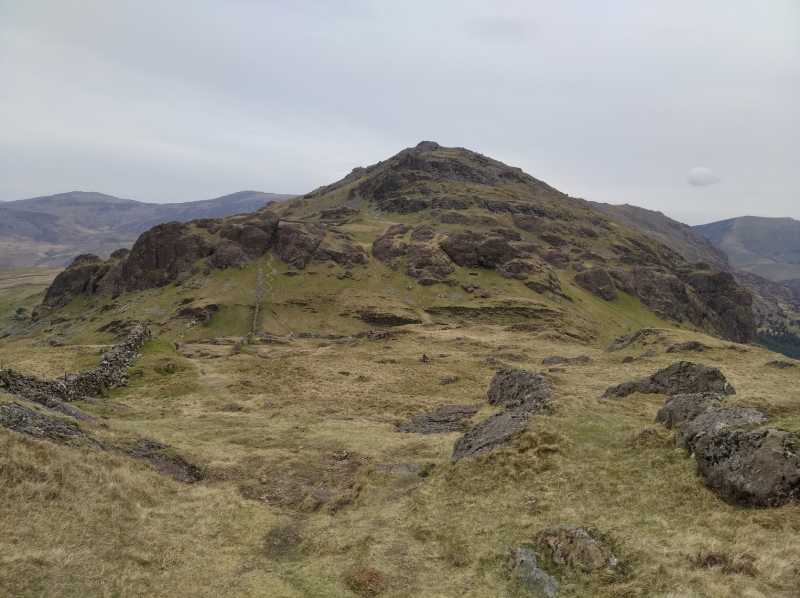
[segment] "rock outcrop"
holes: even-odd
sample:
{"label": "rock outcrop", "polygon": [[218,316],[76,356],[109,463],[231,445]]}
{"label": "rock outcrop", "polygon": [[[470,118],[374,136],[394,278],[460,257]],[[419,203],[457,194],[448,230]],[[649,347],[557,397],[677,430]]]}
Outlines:
{"label": "rock outcrop", "polygon": [[490,451],[507,443],[526,429],[529,416],[540,413],[549,413],[552,408],[552,387],[548,380],[540,374],[520,369],[502,369],[495,374],[488,390],[487,399],[490,404],[504,407],[504,411],[495,414],[482,421],[465,433],[455,444],[452,456],[453,462],[463,458],[476,456]]}
{"label": "rock outcrop", "polygon": [[690,362],[681,361],[661,370],[646,378],[634,381],[627,382],[608,388],[602,398],[622,398],[634,393],[659,393],[668,395],[712,392],[726,395],[735,394],[735,390],[719,369]]}
{"label": "rock outcrop", "polygon": [[739,406],[723,407],[723,395],[714,393],[679,394],[669,398],[657,415],[657,421],[675,430],[675,443],[693,455],[697,464],[697,470],[707,486],[728,502],[743,506],[767,507],[778,506],[800,499],[800,438],[792,432],[762,427],[768,420],[767,415],[757,409]]}

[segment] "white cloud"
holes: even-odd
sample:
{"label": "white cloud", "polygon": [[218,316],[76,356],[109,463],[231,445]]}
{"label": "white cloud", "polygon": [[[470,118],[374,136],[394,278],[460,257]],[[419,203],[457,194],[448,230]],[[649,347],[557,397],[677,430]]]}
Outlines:
{"label": "white cloud", "polygon": [[695,167],[689,170],[687,174],[687,180],[690,185],[695,186],[708,186],[720,182],[720,179],[710,168],[700,167]]}

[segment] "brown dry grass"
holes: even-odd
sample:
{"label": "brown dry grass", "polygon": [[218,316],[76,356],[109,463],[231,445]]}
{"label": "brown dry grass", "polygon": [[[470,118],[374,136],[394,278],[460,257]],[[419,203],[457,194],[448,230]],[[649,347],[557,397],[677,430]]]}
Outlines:
{"label": "brown dry grass", "polygon": [[[622,357],[642,352],[638,347],[615,353],[489,325],[466,327],[419,326],[393,340],[338,342],[299,339],[283,345],[247,346],[233,356],[227,346],[184,345],[180,355],[167,343],[154,343],[137,367],[131,386],[83,408],[103,417],[109,434],[139,434],[162,440],[207,469],[209,480],[194,486],[181,485],[122,458],[33,441],[0,430],[0,508],[2,512],[0,590],[15,596],[139,595],[348,596],[365,592],[353,571],[379,571],[381,596],[511,596],[503,565],[509,548],[531,539],[540,528],[559,523],[590,525],[613,537],[632,572],[622,579],[572,578],[561,582],[564,596],[791,596],[798,585],[800,506],[748,511],[724,504],[697,480],[691,459],[660,440],[667,434],[652,423],[663,397],[638,395],[619,401],[598,401],[606,386],[649,373],[676,360],[662,346],[687,338],[700,338],[715,349],[692,358],[722,368],[740,392],[730,401],[768,407],[782,425],[800,430],[795,373],[762,367],[772,356],[762,349],[731,350],[729,344],[689,332],[669,331],[654,356],[623,365]],[[421,435],[396,433],[393,426],[414,413],[450,403],[482,405],[476,419],[491,412],[483,397],[493,371],[486,357],[514,354],[519,366],[539,370],[544,356],[588,354],[594,359],[590,365],[565,366],[550,374],[557,388],[557,410],[553,416],[533,418],[527,433],[507,448],[477,459],[451,464],[449,458],[457,434]],[[698,565],[697,554],[753,555],[752,570]],[[429,473],[424,477],[386,464],[418,464]],[[652,426],[659,442],[631,442]],[[440,385],[445,376],[457,376],[456,383]]]}

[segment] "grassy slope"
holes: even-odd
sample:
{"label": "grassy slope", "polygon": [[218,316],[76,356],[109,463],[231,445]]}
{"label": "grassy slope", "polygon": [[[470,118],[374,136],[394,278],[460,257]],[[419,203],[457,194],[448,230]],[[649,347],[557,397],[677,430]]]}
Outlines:
{"label": "grassy slope", "polygon": [[[354,578],[383,579],[384,596],[513,596],[504,569],[508,548],[530,539],[541,527],[561,523],[593,525],[613,537],[632,574],[620,579],[580,578],[562,580],[563,596],[791,596],[798,583],[800,507],[748,511],[724,505],[697,480],[691,460],[670,446],[663,428],[655,447],[632,446],[631,440],[652,422],[663,396],[635,396],[623,401],[599,402],[598,397],[608,385],[646,374],[677,360],[663,351],[668,341],[611,354],[603,349],[612,337],[647,325],[663,328],[670,341],[698,338],[716,348],[694,359],[722,367],[740,393],[731,401],[767,407],[778,424],[800,431],[795,372],[763,368],[774,356],[757,347],[730,349],[731,345],[659,320],[629,296],[607,303],[561,280],[573,301],[541,296],[493,272],[457,272],[456,277],[490,290],[491,299],[479,299],[456,286],[422,286],[377,262],[352,270],[357,282],[340,278],[341,268],[313,264],[303,276],[287,276],[287,266],[269,257],[257,264],[118,299],[76,300],[58,315],[64,323],[41,323],[30,337],[13,337],[0,343],[0,361],[47,376],[88,366],[113,338],[96,330],[113,319],[149,318],[160,337],[149,343],[126,388],[81,406],[99,419],[83,425],[99,435],[144,435],[167,443],[205,468],[209,479],[194,486],[180,485],[126,459],[29,440],[0,429],[0,594],[19,596],[356,596]],[[542,358],[553,354],[593,356],[594,363],[550,372],[556,386],[557,414],[533,419],[526,434],[507,448],[478,459],[451,465],[449,459],[457,434],[423,436],[394,432],[394,425],[413,414],[445,404],[480,404],[479,419],[492,412],[483,397],[494,370],[502,362],[539,371]],[[424,322],[389,340],[286,339],[284,344],[246,346],[241,350],[203,340],[247,333],[258,267],[266,274],[269,292],[262,329],[274,333],[350,334],[370,328],[353,315],[360,308],[416,313]],[[509,302],[552,309],[521,332],[500,324],[429,315],[430,306],[496,306]],[[694,567],[689,559],[703,550],[753,555],[758,573],[753,577]],[[221,303],[222,309],[207,327],[172,318],[182,300],[194,305]],[[364,244],[388,223],[370,215],[346,229]],[[432,468],[428,478],[387,472],[385,465],[410,463]],[[621,358],[654,348],[655,356],[624,365]],[[362,464],[354,474],[337,470],[342,454],[346,463]],[[44,340],[55,333],[71,344],[49,347]],[[457,376],[455,384],[440,385],[444,376]]]}

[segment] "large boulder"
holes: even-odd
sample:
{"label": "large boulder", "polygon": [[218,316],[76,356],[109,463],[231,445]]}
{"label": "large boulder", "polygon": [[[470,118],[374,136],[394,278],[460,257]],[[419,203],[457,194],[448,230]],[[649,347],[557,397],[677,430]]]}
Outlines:
{"label": "large boulder", "polygon": [[487,399],[490,404],[510,408],[520,408],[529,412],[547,411],[551,408],[552,395],[553,391],[552,386],[546,377],[539,373],[531,372],[523,369],[507,368],[496,372],[490,384],[487,394]]}
{"label": "large boulder", "polygon": [[696,441],[694,448],[698,471],[708,486],[713,489],[726,501],[743,506],[769,507],[778,506],[800,499],[800,440],[796,434],[782,430],[772,429],[747,430],[726,428],[713,433],[705,434]]}
{"label": "large boulder", "polygon": [[764,413],[757,409],[741,407],[722,408],[710,402],[707,409],[695,417],[684,422],[679,426],[675,438],[677,446],[684,448],[693,453],[697,444],[702,438],[712,436],[727,429],[750,428],[765,423],[768,419]]}
{"label": "large boulder", "polygon": [[627,382],[608,388],[603,395],[604,398],[621,398],[637,392],[644,393],[658,393],[672,395],[678,394],[711,392],[726,395],[735,394],[735,390],[718,368],[711,367],[696,363],[681,361],[659,371],[649,377],[634,381]]}

